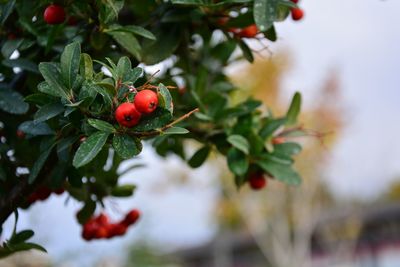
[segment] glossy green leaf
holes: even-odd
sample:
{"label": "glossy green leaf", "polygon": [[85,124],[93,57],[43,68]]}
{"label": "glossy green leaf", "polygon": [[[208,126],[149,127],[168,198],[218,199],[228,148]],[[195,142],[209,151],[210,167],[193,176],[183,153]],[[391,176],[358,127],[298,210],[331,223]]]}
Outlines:
{"label": "glossy green leaf", "polygon": [[279,0],[254,0],[254,6],[253,11],[254,15],[254,19],[259,30],[263,32],[268,30],[273,24],[276,18]]}
{"label": "glossy green leaf", "polygon": [[127,185],[123,185],[112,188],[111,193],[112,196],[119,197],[127,197],[132,196],[137,186],[133,185],[125,184]]}
{"label": "glossy green leaf", "polygon": [[148,131],[161,128],[167,124],[171,121],[172,117],[171,113],[168,110],[158,107],[152,114],[148,116],[142,117],[138,125],[136,125],[133,129],[133,130],[141,132],[146,131]]}
{"label": "glossy green leaf", "polygon": [[16,39],[14,40],[8,40],[4,42],[1,48],[1,52],[5,59],[9,59],[13,52],[17,50],[23,42],[23,39]]}
{"label": "glossy green leaf", "polygon": [[36,161],[30,170],[29,176],[28,179],[29,184],[31,184],[34,182],[38,175],[40,171],[43,167],[47,160],[54,146],[54,144],[50,146],[50,147],[40,154]]}
{"label": "glossy green leaf", "polygon": [[34,122],[36,123],[45,121],[50,119],[64,112],[64,106],[60,103],[51,103],[41,107],[35,114],[34,117]]}
{"label": "glossy green leaf", "polygon": [[243,53],[244,58],[251,63],[254,61],[254,57],[252,52],[248,45],[242,40],[240,39],[238,42],[239,46],[241,49]]}
{"label": "glossy green leaf", "polygon": [[113,138],[112,143],[115,150],[120,157],[124,159],[128,159],[133,157],[137,155],[141,152],[142,148],[142,146],[141,141],[137,138],[124,134],[125,135],[115,134]]}
{"label": "glossy green leaf", "polygon": [[136,59],[141,60],[141,47],[138,41],[134,35],[130,33],[126,32],[108,32],[119,45],[126,50],[136,58]]}
{"label": "glossy green leaf", "polygon": [[121,27],[119,26],[109,27],[111,28],[105,31],[108,32],[127,32],[152,40],[156,40],[156,38],[154,35],[154,34],[142,27],[134,25],[129,25]]}
{"label": "glossy green leaf", "polygon": [[248,155],[249,153],[250,144],[246,138],[240,135],[232,135],[227,138],[227,140],[228,142],[238,149],[244,153]]}
{"label": "glossy green leaf", "polygon": [[32,230],[24,230],[22,231],[21,231],[12,236],[12,237],[9,241],[10,244],[17,244],[25,241],[33,237],[34,233]]}
{"label": "glossy green leaf", "polygon": [[158,87],[158,96],[159,106],[167,110],[172,114],[173,114],[173,102],[172,97],[168,89],[161,83],[160,83]]}
{"label": "glossy green leaf", "polygon": [[163,131],[163,134],[170,135],[182,134],[186,134],[190,132],[186,129],[181,127],[171,127],[167,129],[168,130]]}
{"label": "glossy green leaf", "polygon": [[52,135],[55,133],[46,123],[42,122],[36,123],[33,121],[25,121],[21,125],[20,124],[18,129],[27,134],[34,135]]}
{"label": "glossy green leaf", "polygon": [[301,94],[298,92],[296,92],[292,99],[291,103],[286,115],[287,121],[286,120],[286,125],[292,125],[296,123],[297,122],[297,118],[300,112],[301,104]]}
{"label": "glossy green leaf", "polygon": [[59,96],[65,99],[69,99],[70,97],[68,93],[67,94],[67,89],[63,84],[61,75],[56,65],[52,63],[44,62],[43,62],[39,64],[39,70],[43,76],[47,83],[50,88],[51,86],[51,91],[55,93]]}
{"label": "glossy green leaf", "polygon": [[243,176],[247,171],[249,167],[249,163],[247,159],[245,154],[239,150],[235,148],[231,148],[228,150],[227,157],[227,161],[229,169],[236,175],[239,176]]}
{"label": "glossy green leaf", "polygon": [[77,168],[81,167],[87,164],[94,159],[101,150],[105,144],[109,135],[109,133],[103,132],[96,132],[88,137],[80,146],[75,154],[74,158],[73,159],[73,165],[76,169]]}
{"label": "glossy green leaf", "polygon": [[191,158],[189,159],[188,164],[193,168],[197,168],[201,166],[206,160],[211,150],[210,146],[204,146],[195,152]]}
{"label": "glossy green leaf", "polygon": [[6,59],[2,61],[2,64],[9,67],[13,68],[15,67],[19,68],[23,70],[29,71],[35,73],[39,73],[39,71],[37,65],[33,62],[27,59],[21,58],[17,58],[19,59]]}
{"label": "glossy green leaf", "polygon": [[0,109],[8,113],[15,114],[25,114],[28,110],[29,109],[29,105],[28,104],[24,102],[24,99],[22,95],[16,91],[8,88],[0,88]]}
{"label": "glossy green leaf", "polygon": [[80,44],[77,42],[73,42],[65,47],[64,51],[61,55],[61,75],[63,79],[64,83],[67,87],[68,88],[72,88],[73,85],[78,73],[80,65],[80,59],[81,55],[80,48]]}
{"label": "glossy green leaf", "polygon": [[280,181],[285,183],[289,185],[297,185],[301,184],[301,178],[298,174],[298,173],[293,170],[290,165],[283,164],[270,160],[262,160],[256,162],[258,166],[260,166],[264,171],[268,173],[273,177]]}
{"label": "glossy green leaf", "polygon": [[0,21],[1,25],[3,25],[9,16],[12,12],[15,6],[16,2],[16,0],[8,0],[6,4],[4,4],[1,8],[0,17]]}
{"label": "glossy green leaf", "polygon": [[85,79],[89,80],[93,78],[93,62],[90,56],[91,55],[85,54],[87,53],[83,53],[81,54],[80,65],[80,73]]}
{"label": "glossy green leaf", "polygon": [[116,131],[116,130],[113,125],[105,121],[97,119],[88,119],[88,123],[92,126],[98,130],[103,131],[101,132],[112,133]]}

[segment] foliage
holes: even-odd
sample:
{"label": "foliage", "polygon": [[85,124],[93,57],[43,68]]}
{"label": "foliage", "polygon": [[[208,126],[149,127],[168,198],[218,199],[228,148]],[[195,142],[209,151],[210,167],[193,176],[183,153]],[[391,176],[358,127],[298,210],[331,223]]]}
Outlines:
{"label": "foliage", "polygon": [[[52,189],[63,187],[73,199],[83,203],[77,216],[81,225],[90,218],[98,206],[104,206],[104,198],[110,196],[127,196],[133,194],[134,185],[119,185],[117,169],[122,160],[134,157],[142,151],[142,141],[149,140],[159,155],[177,154],[194,168],[203,165],[212,149],[227,157],[227,163],[239,188],[246,182],[249,173],[262,170],[271,177],[291,185],[298,185],[301,180],[292,167],[292,156],[301,150],[297,143],[272,144],[273,138],[294,127],[300,108],[301,98],[299,94],[295,95],[286,115],[276,117],[260,110],[261,102],[250,98],[233,105],[230,95],[237,89],[229,81],[223,71],[224,67],[241,58],[235,57],[236,48],[240,48],[245,59],[253,61],[253,53],[244,39],[231,32],[231,27],[240,28],[256,23],[261,36],[276,41],[274,23],[285,20],[295,4],[288,0],[227,0],[223,1],[187,0],[157,1],[153,0],[135,1],[107,0],[55,1],[65,8],[67,16],[65,23],[47,26],[41,14],[51,1],[1,1],[0,12],[1,57],[0,84],[1,157],[0,162],[0,225],[18,208],[30,208],[28,196],[43,184]],[[132,101],[137,91],[148,88],[158,91],[159,106],[151,115],[143,116],[139,124],[132,128],[120,127],[114,119],[114,110],[123,102]],[[156,78],[145,72],[140,64],[153,65],[166,59],[171,62]],[[188,139],[196,140],[205,145],[193,155],[185,155],[184,142]],[[127,192],[116,194],[120,188],[132,188]],[[221,23],[220,18],[228,18],[227,23]]]}

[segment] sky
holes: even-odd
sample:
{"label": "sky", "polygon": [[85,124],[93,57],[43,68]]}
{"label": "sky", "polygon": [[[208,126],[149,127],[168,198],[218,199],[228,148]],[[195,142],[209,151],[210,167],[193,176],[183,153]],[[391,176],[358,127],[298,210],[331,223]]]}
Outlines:
{"label": "sky", "polygon": [[[338,74],[345,113],[345,128],[333,152],[326,174],[327,183],[338,199],[351,197],[372,198],[386,190],[391,181],[400,181],[400,118],[400,54],[398,50],[400,42],[400,0],[304,0],[299,3],[306,13],[304,20],[298,23],[289,21],[277,25],[279,40],[270,46],[272,51],[289,51],[294,65],[285,77],[283,85],[287,102],[294,91],[300,90],[303,94],[305,106],[312,106],[316,91],[334,69]],[[48,202],[36,204],[30,211],[21,213],[20,229],[31,227],[37,232],[36,241],[48,248],[50,255],[58,261],[64,261],[64,266],[88,266],[103,256],[119,259],[122,252],[128,245],[139,241],[156,242],[163,248],[185,247],[201,243],[210,239],[216,230],[213,224],[212,206],[219,193],[215,190],[215,180],[218,170],[209,165],[193,171],[176,158],[171,158],[166,161],[157,157],[151,149],[146,148],[140,160],[149,165],[145,168],[137,170],[122,178],[139,184],[139,188],[134,198],[118,201],[116,205],[124,212],[134,207],[139,208],[144,212],[143,218],[137,226],[130,230],[127,236],[110,241],[83,242],[80,238],[80,229],[75,220],[75,213],[81,207],[76,203],[70,202],[64,207],[66,196],[52,196]],[[162,183],[162,179],[181,178],[182,173],[176,173],[177,168],[182,170],[189,182],[177,187],[169,187]],[[121,213],[106,210],[116,219],[122,217]],[[11,219],[7,224],[8,231],[13,223]]]}

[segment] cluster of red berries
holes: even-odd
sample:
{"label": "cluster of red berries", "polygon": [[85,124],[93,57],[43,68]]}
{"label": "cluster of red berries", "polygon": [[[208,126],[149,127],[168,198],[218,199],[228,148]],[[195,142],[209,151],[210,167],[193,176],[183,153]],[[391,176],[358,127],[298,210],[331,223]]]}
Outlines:
{"label": "cluster of red berries", "polygon": [[108,239],[117,236],[121,236],[125,234],[129,226],[134,224],[138,220],[140,216],[140,212],[134,208],[133,210],[126,214],[125,218],[121,221],[117,223],[110,223],[108,216],[102,213],[96,217],[93,217],[86,222],[83,226],[82,234],[82,238],[88,241],[94,239],[103,239],[107,238]]}
{"label": "cluster of red berries", "polygon": [[158,104],[158,98],[157,93],[148,89],[144,89],[146,90],[139,91],[136,95],[134,99],[133,103],[129,102],[124,103],[118,106],[115,112],[115,118],[120,125],[129,128],[134,126],[138,124],[142,115],[143,114],[147,115],[153,112],[157,108]]}
{"label": "cluster of red berries", "polygon": [[43,187],[40,187],[34,192],[28,196],[27,200],[29,204],[31,204],[39,200],[42,201],[46,200],[52,193],[54,193],[58,195],[60,195],[65,192],[64,188],[52,189],[49,188],[45,186],[41,186]]}
{"label": "cluster of red berries", "polygon": [[[291,11],[291,15],[293,20],[297,21],[302,19],[304,16],[304,11],[300,8],[292,8]],[[300,1],[298,0],[290,0],[293,2],[297,4]]]}
{"label": "cluster of red berries", "polygon": [[256,25],[254,24],[252,24],[248,26],[241,29],[234,28],[227,31],[233,32],[236,36],[243,38],[254,38],[258,33],[258,29]]}

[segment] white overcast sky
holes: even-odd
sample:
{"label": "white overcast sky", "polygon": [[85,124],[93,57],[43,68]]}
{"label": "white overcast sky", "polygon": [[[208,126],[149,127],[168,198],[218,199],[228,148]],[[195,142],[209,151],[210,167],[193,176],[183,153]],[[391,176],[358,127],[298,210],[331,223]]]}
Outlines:
{"label": "white overcast sky", "polygon": [[[334,152],[327,176],[331,189],[340,197],[358,196],[363,197],[372,197],[385,190],[390,181],[400,178],[400,52],[400,0],[381,1],[377,0],[304,0],[299,4],[305,9],[306,17],[301,23],[286,22],[277,25],[277,30],[281,40],[272,46],[272,51],[289,50],[294,61],[294,66],[284,83],[288,99],[291,92],[298,90],[303,91],[305,105],[312,105],[313,94],[333,68],[338,71],[345,106],[348,113],[346,127]],[[92,262],[105,255],[118,257],[124,247],[138,239],[156,240],[164,247],[184,246],[201,242],[211,237],[213,233],[211,209],[216,193],[212,186],[214,172],[211,167],[200,168],[192,174],[192,178],[203,186],[186,185],[180,188],[167,189],[160,195],[153,192],[153,184],[163,178],[163,174],[181,167],[179,160],[173,159],[166,162],[156,158],[148,149],[143,156],[143,161],[152,160],[148,168],[134,173],[125,179],[138,183],[140,187],[135,198],[119,202],[121,209],[125,211],[132,207],[140,207],[145,214],[143,221],[124,238],[108,241],[85,243],[79,238],[80,230],[75,221],[74,215],[79,206],[73,204],[63,207],[64,197],[52,197],[51,201],[35,205],[31,212],[21,214],[21,228],[32,227],[37,233],[36,240],[47,247],[51,256],[59,260],[66,259],[71,263],[62,266],[88,266],[88,262]]]}

